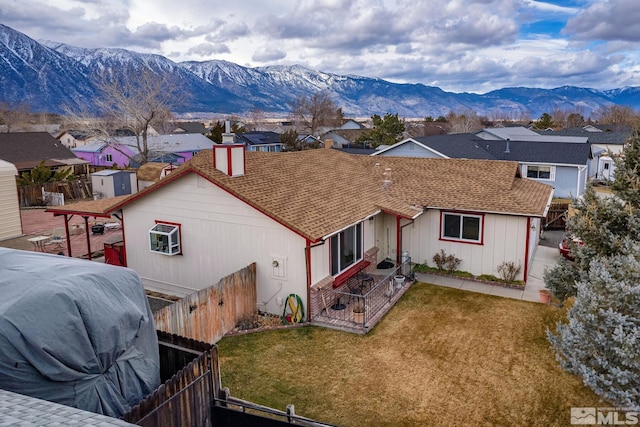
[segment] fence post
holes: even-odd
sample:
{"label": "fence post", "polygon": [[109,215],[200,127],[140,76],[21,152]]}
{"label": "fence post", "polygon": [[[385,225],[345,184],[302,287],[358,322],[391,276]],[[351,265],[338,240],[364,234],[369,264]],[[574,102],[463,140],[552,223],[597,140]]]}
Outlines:
{"label": "fence post", "polygon": [[288,404],[286,407],[287,421],[291,424],[293,419],[292,416],[295,416],[295,409],[294,404]]}

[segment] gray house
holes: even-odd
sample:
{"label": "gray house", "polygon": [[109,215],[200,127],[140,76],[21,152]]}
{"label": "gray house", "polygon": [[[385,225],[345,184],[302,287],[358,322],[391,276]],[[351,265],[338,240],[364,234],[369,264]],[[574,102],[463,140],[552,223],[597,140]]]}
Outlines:
{"label": "gray house", "polygon": [[371,155],[410,157],[482,159],[497,160],[509,160],[518,162],[523,176],[554,186],[554,196],[562,198],[578,197],[584,193],[590,172],[591,162],[593,155],[591,145],[586,137],[574,137],[541,135],[523,128],[498,128],[497,133],[492,129],[485,129],[475,134],[456,134],[409,138],[398,143],[375,152]]}

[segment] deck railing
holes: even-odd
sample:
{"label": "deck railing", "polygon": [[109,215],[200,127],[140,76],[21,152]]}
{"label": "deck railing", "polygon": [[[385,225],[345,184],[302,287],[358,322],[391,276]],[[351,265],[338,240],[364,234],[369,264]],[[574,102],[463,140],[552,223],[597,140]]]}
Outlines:
{"label": "deck railing", "polygon": [[[389,270],[376,270],[359,272],[338,289],[327,288],[320,289],[323,306],[319,317],[340,320],[358,327],[367,328],[372,320],[384,310],[388,310],[395,295],[405,282],[412,280],[411,265],[411,259],[407,256],[402,262],[394,268]],[[354,281],[360,281],[364,287],[353,286]],[[353,311],[355,307],[359,307],[363,310],[361,314]]]}

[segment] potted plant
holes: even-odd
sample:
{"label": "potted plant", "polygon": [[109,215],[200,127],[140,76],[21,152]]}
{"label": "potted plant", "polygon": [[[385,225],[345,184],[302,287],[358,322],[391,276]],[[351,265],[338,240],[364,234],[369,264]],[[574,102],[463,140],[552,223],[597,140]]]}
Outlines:
{"label": "potted plant", "polygon": [[354,322],[359,324],[363,324],[364,322],[364,309],[365,311],[364,302],[360,299],[358,299],[355,303],[352,310],[353,314]]}
{"label": "potted plant", "polygon": [[544,289],[540,289],[539,294],[540,302],[544,304],[549,304],[551,300],[552,293],[549,289],[543,288]]}

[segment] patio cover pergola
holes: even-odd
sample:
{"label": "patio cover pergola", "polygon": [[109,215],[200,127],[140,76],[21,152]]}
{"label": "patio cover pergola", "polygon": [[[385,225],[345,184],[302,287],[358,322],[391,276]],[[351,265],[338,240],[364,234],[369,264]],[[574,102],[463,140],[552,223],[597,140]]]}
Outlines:
{"label": "patio cover pergola", "polygon": [[91,246],[88,223],[89,217],[98,218],[108,218],[115,217],[123,223],[123,219],[120,210],[121,202],[132,195],[124,195],[111,198],[78,202],[67,205],[49,207],[44,211],[51,213],[55,216],[64,216],[65,224],[65,232],[68,256],[72,258],[72,253],[70,240],[69,221],[74,215],[78,215],[84,218],[86,239],[88,255],[88,259],[91,260]]}

